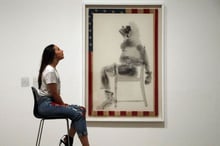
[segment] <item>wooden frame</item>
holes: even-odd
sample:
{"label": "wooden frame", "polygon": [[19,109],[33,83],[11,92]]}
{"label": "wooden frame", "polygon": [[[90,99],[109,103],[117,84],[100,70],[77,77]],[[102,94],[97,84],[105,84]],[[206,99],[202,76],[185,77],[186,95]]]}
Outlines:
{"label": "wooden frame", "polygon": [[[119,4],[115,3],[111,4],[99,3],[90,3],[84,2],[83,7],[83,62],[84,66],[83,71],[83,90],[84,88],[83,94],[85,98],[84,102],[87,109],[87,120],[90,121],[163,121],[164,117],[165,75],[165,60],[164,53],[165,55],[164,40],[164,8],[163,3],[127,3]],[[120,61],[121,47],[123,39],[119,32],[122,25],[126,26],[130,22],[134,22],[139,30],[140,42],[144,47],[148,56],[150,70],[152,73],[152,78],[149,84],[144,85],[144,90],[146,93],[146,104],[139,102],[139,95],[141,98],[141,90],[136,83],[125,83],[125,89],[122,88],[123,85],[119,86],[122,92],[118,93],[120,98],[129,98],[134,100],[130,101],[124,100],[123,104],[118,102],[117,107],[115,100],[111,100],[111,102],[106,102],[109,106],[102,106],[101,110],[98,105],[102,105],[108,98],[101,87],[101,79],[103,76],[101,72],[110,64],[120,64]],[[111,87],[115,86],[115,73],[113,77],[109,77],[110,85]],[[121,97],[123,93],[125,97]],[[114,92],[112,97],[115,97]]]}

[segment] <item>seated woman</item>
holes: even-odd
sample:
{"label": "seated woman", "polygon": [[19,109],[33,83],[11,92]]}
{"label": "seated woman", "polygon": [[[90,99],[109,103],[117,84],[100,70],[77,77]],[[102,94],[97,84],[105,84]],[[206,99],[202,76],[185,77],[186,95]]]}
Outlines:
{"label": "seated woman", "polygon": [[100,109],[104,109],[107,105],[112,104],[113,100],[113,95],[115,94],[111,91],[109,83],[109,76],[115,77],[116,73],[117,73],[121,75],[134,76],[136,75],[137,71],[137,66],[144,65],[145,67],[146,78],[145,79],[145,84],[149,84],[151,81],[151,73],[149,65],[148,58],[145,47],[140,43],[138,29],[135,23],[130,23],[130,24],[126,26],[122,26],[122,27],[119,31],[121,35],[122,35],[124,39],[120,46],[122,53],[121,51],[120,60],[120,64],[118,64],[114,63],[114,64],[103,67],[102,71],[101,72],[101,81],[102,87],[100,88],[104,89],[106,99],[102,104],[97,107]]}
{"label": "seated woman", "polygon": [[61,87],[60,80],[58,72],[56,68],[60,60],[64,58],[63,50],[62,50],[57,46],[52,44],[52,45],[47,46],[44,50],[42,56],[41,64],[39,72],[38,80],[39,90],[40,99],[38,99],[38,110],[41,115],[50,116],[56,115],[59,116],[65,116],[71,120],[71,127],[69,131],[69,135],[64,135],[60,140],[60,146],[62,143],[66,146],[69,146],[69,144],[67,140],[69,136],[70,143],[70,146],[72,146],[73,144],[73,140],[75,133],[77,133],[82,144],[82,146],[89,146],[89,145],[86,121],[85,116],[85,108],[77,105],[71,105],[64,103],[64,102],[60,94],[60,89]]}

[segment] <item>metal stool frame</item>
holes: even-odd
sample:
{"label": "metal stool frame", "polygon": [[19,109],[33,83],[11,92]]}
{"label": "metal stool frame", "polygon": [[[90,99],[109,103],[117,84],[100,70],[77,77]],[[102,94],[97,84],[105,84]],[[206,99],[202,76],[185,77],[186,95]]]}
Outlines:
{"label": "metal stool frame", "polygon": [[[65,119],[67,124],[67,132],[69,135],[69,121],[67,117],[61,116],[43,116],[39,114],[38,109],[38,105],[37,100],[39,96],[37,89],[35,87],[31,87],[33,93],[34,99],[34,104],[33,113],[36,118],[41,119],[40,122],[37,136],[36,145],[36,146],[40,146],[40,145],[42,134],[44,123],[45,120],[50,120]],[[70,144],[69,140],[69,136],[68,139],[68,143]]]}

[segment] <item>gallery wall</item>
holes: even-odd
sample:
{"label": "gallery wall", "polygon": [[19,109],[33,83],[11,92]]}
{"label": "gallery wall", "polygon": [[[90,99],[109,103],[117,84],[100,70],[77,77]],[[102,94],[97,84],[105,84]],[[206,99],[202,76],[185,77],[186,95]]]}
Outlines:
{"label": "gallery wall", "polygon": [[[169,0],[164,0],[165,10],[165,74],[166,78],[165,89],[165,123],[131,123],[117,122],[99,123],[89,122],[88,125],[89,137],[91,146],[190,146],[218,146],[220,143],[220,116],[219,112],[220,108],[220,68],[219,64],[220,52],[220,0],[187,0],[183,1]],[[62,96],[67,103],[83,104],[83,85],[82,81],[83,77],[82,71],[83,67],[83,39],[82,35],[83,29],[82,13],[83,4],[81,0],[66,0],[62,1],[58,0],[0,0],[0,41],[1,59],[0,63],[1,69],[0,79],[1,83],[0,94],[1,99],[0,106],[0,137],[2,146],[31,146],[35,145],[39,121],[33,117],[32,111],[33,103],[33,99],[30,87],[35,86],[42,52],[43,48],[50,43],[54,43],[64,50],[65,59],[59,63],[58,69],[62,80]],[[47,121],[44,128],[42,140],[42,146],[51,146],[58,145],[59,139],[65,132],[65,121],[60,120],[56,121]],[[86,0],[88,2],[112,4],[118,0]],[[76,137],[74,142],[76,146],[80,146],[80,142]],[[138,2],[145,3],[151,2],[146,0],[139,0]],[[122,3],[131,2],[122,0]]]}

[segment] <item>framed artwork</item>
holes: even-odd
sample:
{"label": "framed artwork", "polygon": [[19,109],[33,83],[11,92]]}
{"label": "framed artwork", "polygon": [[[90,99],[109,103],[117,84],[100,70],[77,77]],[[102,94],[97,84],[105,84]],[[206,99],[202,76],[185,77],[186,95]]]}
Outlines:
{"label": "framed artwork", "polygon": [[87,109],[87,121],[164,121],[164,84],[165,80],[164,63],[164,54],[165,50],[163,40],[164,29],[163,25],[163,4],[159,3],[151,4],[98,4],[84,3],[83,14],[83,31],[83,45],[84,49],[83,54],[84,67],[83,71],[84,77],[84,87],[85,105]]}

